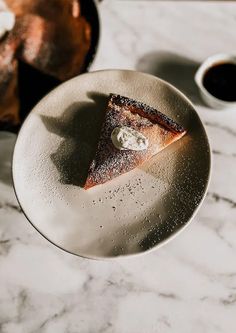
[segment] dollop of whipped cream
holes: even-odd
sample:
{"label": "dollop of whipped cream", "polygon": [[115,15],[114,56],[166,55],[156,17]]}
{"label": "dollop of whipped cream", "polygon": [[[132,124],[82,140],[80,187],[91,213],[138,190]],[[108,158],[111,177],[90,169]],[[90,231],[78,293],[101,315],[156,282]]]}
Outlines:
{"label": "dollop of whipped cream", "polygon": [[122,150],[130,150],[139,151],[146,150],[148,147],[149,143],[147,138],[141,133],[129,127],[123,126],[122,127],[118,127],[114,128],[111,134],[111,139],[113,144],[117,149]]}
{"label": "dollop of whipped cream", "polygon": [[5,33],[13,29],[15,22],[15,14],[11,11],[9,9],[3,0],[0,0],[0,40],[5,34]]}

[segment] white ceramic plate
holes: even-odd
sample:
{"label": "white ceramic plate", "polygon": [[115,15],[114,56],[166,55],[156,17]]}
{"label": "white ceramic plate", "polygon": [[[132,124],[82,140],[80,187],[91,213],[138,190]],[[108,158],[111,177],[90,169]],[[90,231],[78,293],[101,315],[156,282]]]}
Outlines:
{"label": "white ceramic plate", "polygon": [[[15,148],[13,160],[13,177],[16,195],[23,210],[28,219],[42,235],[59,247],[74,254],[91,258],[108,258],[141,253],[160,245],[179,231],[190,221],[202,200],[206,191],[210,173],[210,153],[208,140],[202,124],[193,106],[183,94],[167,83],[153,76],[132,71],[107,70],[83,74],[61,85],[44,98],[34,109],[27,118],[19,134]],[[186,136],[163,151],[142,166],[103,185],[98,186],[86,191],[79,186],[86,175],[86,170],[96,148],[102,118],[110,91],[136,99],[156,108],[184,126],[188,132]]]}

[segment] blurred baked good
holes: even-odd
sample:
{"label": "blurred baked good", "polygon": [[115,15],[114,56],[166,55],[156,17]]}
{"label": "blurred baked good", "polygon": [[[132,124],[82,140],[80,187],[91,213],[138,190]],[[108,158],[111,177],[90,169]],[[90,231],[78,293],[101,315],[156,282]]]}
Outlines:
{"label": "blurred baked good", "polygon": [[17,100],[17,62],[22,61],[43,73],[52,76],[61,81],[66,80],[82,72],[86,56],[90,48],[91,42],[91,28],[85,17],[81,16],[80,4],[80,0],[6,0],[6,4],[15,15],[15,24],[12,30],[4,36],[0,41],[0,94],[5,97],[0,100],[0,128],[2,123],[12,121],[13,126],[19,122],[19,107],[20,101]]}

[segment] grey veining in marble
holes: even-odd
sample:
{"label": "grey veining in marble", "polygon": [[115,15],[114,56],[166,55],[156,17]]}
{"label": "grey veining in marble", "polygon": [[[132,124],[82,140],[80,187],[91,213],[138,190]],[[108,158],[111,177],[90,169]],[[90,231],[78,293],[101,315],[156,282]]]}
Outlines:
{"label": "grey veining in marble", "polygon": [[213,168],[209,192],[193,223],[178,237],[157,251],[142,257],[111,262],[100,262],[81,259],[70,255],[56,248],[41,237],[25,219],[16,201],[11,182],[11,156],[15,140],[15,135],[0,132],[0,333],[137,333],[190,333],[232,333],[236,331],[236,182],[236,110],[231,112],[222,112],[211,110],[203,105],[193,82],[193,74],[200,62],[210,55],[221,51],[235,53],[236,2],[191,2],[119,1],[104,0],[100,5],[102,24],[101,45],[93,69],[112,68],[123,68],[136,69],[157,75],[174,84],[192,99],[204,123],[211,142],[213,155]]}

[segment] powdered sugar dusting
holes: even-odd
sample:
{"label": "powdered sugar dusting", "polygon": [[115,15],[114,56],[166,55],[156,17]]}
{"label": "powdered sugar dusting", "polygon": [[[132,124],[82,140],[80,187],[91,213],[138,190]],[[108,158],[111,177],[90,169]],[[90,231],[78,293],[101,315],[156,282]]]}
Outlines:
{"label": "powdered sugar dusting", "polygon": [[149,117],[154,123],[158,123],[164,127],[176,132],[185,132],[185,129],[180,125],[175,122],[167,116],[161,112],[154,108],[146,104],[126,97],[114,94],[111,94],[111,98],[110,103],[112,105],[120,106],[128,108],[132,111],[131,108],[133,108],[135,112],[140,111],[143,116],[145,115]]}
{"label": "powdered sugar dusting", "polygon": [[120,125],[130,127],[139,130],[143,127],[150,127],[154,125],[147,119],[140,116],[136,114],[132,114],[128,111],[121,112],[120,108],[114,108],[109,105],[106,114],[106,118],[101,131],[101,135],[97,150],[96,155],[91,165],[88,178],[91,177],[90,180],[91,181],[98,184],[115,177],[134,168],[143,158],[147,153],[146,151],[127,151],[123,150],[121,151],[115,148],[111,140],[111,134],[114,129]]}
{"label": "powdered sugar dusting", "polygon": [[[158,141],[160,138],[164,138],[170,135],[170,128],[185,133],[184,129],[169,118],[155,109],[144,104],[122,96],[111,94],[110,97],[102,130],[95,157],[91,164],[85,188],[88,188],[97,184],[101,184],[131,170],[139,165],[162,149],[166,144],[163,139],[162,147]],[[151,137],[155,136],[147,149],[138,151],[132,150],[119,150],[113,145],[111,137],[115,128],[122,127],[128,127],[145,135],[144,133],[148,133]],[[147,129],[151,129],[155,127],[154,133],[158,125],[158,135],[154,135],[152,130],[147,132]],[[165,120],[166,127],[161,126]],[[160,120],[161,125],[158,124]],[[153,121],[155,117],[155,122]]]}
{"label": "powdered sugar dusting", "polygon": [[[166,240],[189,221],[204,193],[208,176],[208,168],[209,148],[204,130],[198,117],[190,103],[164,82],[145,74],[127,71],[106,71],[85,74],[69,81],[55,90],[40,103],[27,119],[19,135],[15,150],[13,165],[14,182],[18,197],[26,214],[35,227],[51,241],[70,252],[92,258],[100,258],[141,253]],[[70,135],[75,123],[65,123],[65,109],[75,113],[82,102],[92,107],[90,121],[94,122],[93,112],[97,112],[100,104],[96,102],[103,95],[103,112],[110,90],[147,101],[151,105],[160,106],[161,110],[175,119],[176,114],[180,114],[180,122],[185,125],[190,133],[142,166],[100,186],[96,186],[86,191],[75,183],[66,185],[60,181],[62,171],[57,169],[51,157],[57,153],[57,158],[66,157],[72,143]],[[64,125],[66,136],[54,132],[42,122],[41,115],[57,120],[55,126]],[[76,169],[72,163],[80,163],[80,157],[66,164],[66,168]],[[138,82],[149,88],[145,97]],[[162,134],[168,129],[161,128]],[[91,93],[97,98],[91,99]],[[63,148],[58,155],[59,147]],[[194,130],[190,127],[194,122]],[[163,99],[163,93],[168,102]]]}

